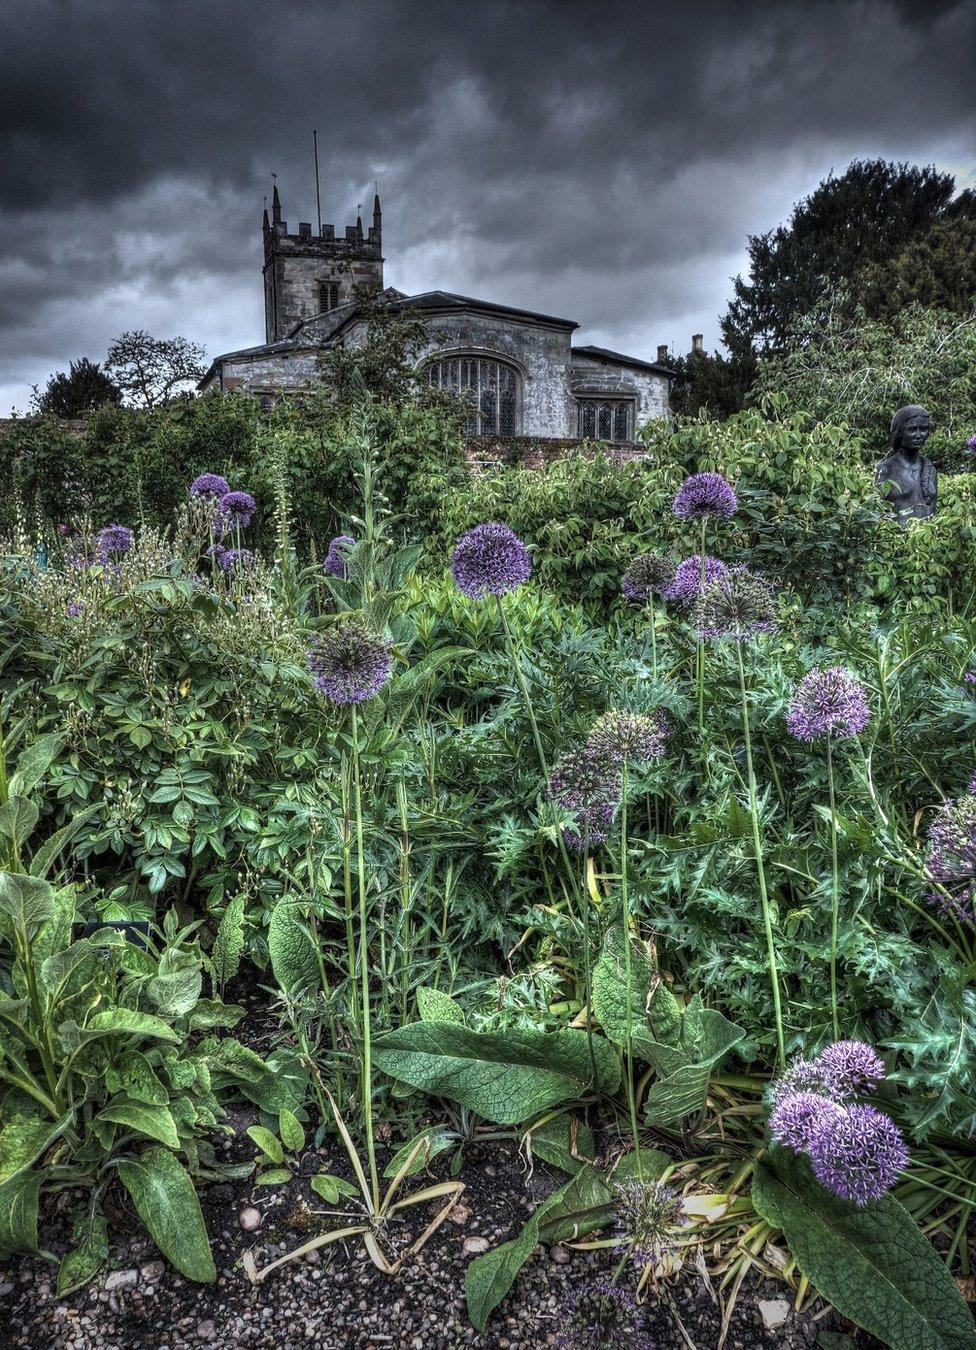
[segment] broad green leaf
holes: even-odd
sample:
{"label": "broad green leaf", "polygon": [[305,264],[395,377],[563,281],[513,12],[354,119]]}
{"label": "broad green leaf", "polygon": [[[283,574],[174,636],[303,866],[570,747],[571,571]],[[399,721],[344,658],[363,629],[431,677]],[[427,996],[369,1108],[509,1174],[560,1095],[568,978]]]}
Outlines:
{"label": "broad green leaf", "polygon": [[5,802],[0,802],[0,838],[19,849],[22,843],[28,838],[39,818],[39,809],[33,802],[23,797],[11,795]]}
{"label": "broad green leaf", "polygon": [[188,1279],[209,1283],[217,1278],[200,1204],[190,1177],[172,1152],[162,1147],[150,1147],[136,1159],[121,1159],[118,1165],[119,1177],[132,1199],[139,1216],[163,1255]]}
{"label": "broad green leaf", "polygon": [[622,1181],[641,1177],[646,1180],[659,1180],[671,1163],[671,1159],[660,1150],[646,1147],[629,1151],[621,1156],[613,1172],[613,1181]]}
{"label": "broad green leaf", "polygon": [[65,737],[61,732],[42,736],[35,741],[19,756],[16,770],[10,777],[8,785],[9,795],[23,796],[30,792],[45,774],[64,743]]}
{"label": "broad green leaf", "polygon": [[292,1172],[286,1167],[273,1168],[260,1172],[254,1179],[254,1185],[281,1185],[290,1182],[292,1178]]}
{"label": "broad green leaf", "polygon": [[532,1154],[572,1175],[577,1173],[582,1163],[594,1158],[595,1146],[592,1130],[582,1121],[566,1113],[562,1113],[529,1130],[523,1138],[523,1147],[531,1150]]}
{"label": "broad green leaf", "polygon": [[711,1070],[709,1064],[690,1064],[678,1069],[675,1073],[655,1081],[646,1092],[643,1100],[644,1114],[648,1124],[658,1127],[666,1127],[678,1123],[685,1117],[698,1111],[704,1105]]}
{"label": "broad green leaf", "polygon": [[52,917],[54,913],[53,893],[50,884],[44,880],[20,873],[0,872],[0,912],[6,913],[17,927],[26,930],[29,936],[33,936],[39,926]]}
{"label": "broad green leaf", "polygon": [[168,1105],[170,1093],[156,1073],[146,1056],[137,1051],[128,1051],[106,1068],[106,1083],[111,1093],[122,1092],[128,1097],[149,1106]]}
{"label": "broad green leaf", "polygon": [[159,1017],[122,1007],[116,1007],[97,1014],[90,1018],[82,1032],[83,1038],[87,1040],[114,1035],[130,1035],[143,1036],[175,1043],[181,1039],[178,1033]]}
{"label": "broad green leaf", "polygon": [[65,986],[76,969],[86,962],[101,963],[101,954],[96,945],[83,938],[44,960],[41,964],[39,973],[41,986],[52,1002],[57,1002],[61,997]]}
{"label": "broad green leaf", "polygon": [[34,1163],[66,1129],[72,1119],[69,1111],[56,1122],[42,1116],[15,1114],[6,1123],[0,1131],[0,1184],[5,1183]]}
{"label": "broad green leaf", "polygon": [[591,1085],[592,1072],[586,1034],[575,1029],[550,1033],[520,1028],[497,1033],[480,1033],[454,1023],[417,1022],[392,1031],[374,1041],[374,1062],[382,1071],[429,1094],[461,1103],[485,1118],[503,1124],[515,1124],[558,1103],[579,1098],[593,1086],[603,1092],[614,1092],[621,1081],[617,1054],[605,1040],[595,1038],[593,1045],[597,1082]]}
{"label": "broad green leaf", "polygon": [[319,1173],[312,1177],[310,1184],[313,1191],[329,1204],[336,1204],[341,1196],[354,1197],[358,1195],[357,1188],[345,1179],[331,1174]]}
{"label": "broad green leaf", "polygon": [[423,1021],[434,1022],[451,1022],[464,1023],[464,1014],[459,1004],[451,997],[438,990],[428,987],[420,987],[416,993],[419,1014]]}
{"label": "broad green leaf", "polygon": [[889,1194],[860,1208],[835,1196],[817,1183],[806,1159],[776,1148],[771,1156],[756,1165],[752,1194],[753,1204],[762,1218],[783,1232],[803,1274],[839,1312],[895,1350],[975,1350],[976,1336],[973,1318],[945,1264],[907,1210]]}
{"label": "broad green leaf", "polygon": [[74,1224],[73,1234],[76,1245],[64,1255],[60,1264],[57,1279],[57,1297],[63,1297],[87,1284],[98,1274],[108,1257],[107,1227],[105,1218],[100,1211],[78,1216]]}
{"label": "broad green leaf", "polygon": [[273,1163],[279,1164],[283,1162],[284,1154],[281,1143],[272,1131],[260,1125],[248,1127],[246,1132],[257,1146]]}
{"label": "broad green leaf", "polygon": [[237,974],[245,947],[244,928],[245,906],[245,896],[241,894],[231,899],[223,915],[210,952],[210,957],[217,982],[222,986]]}
{"label": "broad green leaf", "polygon": [[547,1241],[563,1240],[563,1236],[578,1235],[600,1225],[587,1216],[598,1214],[610,1201],[609,1189],[594,1169],[585,1166],[577,1176],[568,1181],[548,1198],[533,1214],[517,1237],[476,1258],[467,1267],[465,1281],[468,1314],[475,1327],[483,1332],[491,1313],[505,1297],[521,1268],[539,1243],[541,1231],[558,1236],[546,1236]]}
{"label": "broad green leaf", "polygon": [[163,954],[158,965],[158,974],[148,982],[146,987],[149,997],[164,1018],[173,1019],[183,1017],[192,1010],[202,993],[202,973],[198,960],[189,953],[169,948]]}
{"label": "broad green leaf", "polygon": [[99,812],[100,806],[96,804],[81,811],[43,843],[32,856],[28,869],[31,875],[42,878],[47,877],[59,854],[86,823]]}
{"label": "broad green leaf", "polygon": [[153,1139],[171,1149],[176,1150],[180,1148],[180,1140],[172,1114],[166,1106],[158,1105],[151,1106],[140,1102],[124,1099],[111,1103],[100,1111],[96,1118],[121,1125]]}
{"label": "broad green leaf", "polygon": [[0,1251],[37,1253],[38,1249],[37,1229],[39,1194],[44,1174],[39,1170],[20,1172],[0,1186]]}
{"label": "broad green leaf", "polygon": [[[628,1003],[625,950],[621,928],[613,928],[607,932],[601,954],[593,971],[592,984],[592,1001],[593,1010],[605,1033],[614,1044],[621,1046],[625,1045],[628,1026],[627,1007]],[[629,1026],[633,1038],[642,1030],[646,1034],[646,1009],[648,1005],[652,976],[652,971],[646,950],[641,943],[631,940],[631,977]]]}
{"label": "broad green leaf", "polygon": [[294,900],[282,899],[272,911],[268,932],[268,947],[273,973],[282,990],[289,996],[294,996],[318,984],[320,977],[317,953],[308,928],[301,916],[303,906]]}
{"label": "broad green leaf", "polygon": [[420,1140],[424,1140],[424,1145],[418,1152],[405,1175],[412,1176],[423,1170],[433,1158],[458,1145],[460,1137],[446,1125],[436,1125],[419,1132],[409,1142],[399,1149],[383,1171],[384,1177],[391,1178],[396,1175]]}
{"label": "broad green leaf", "polygon": [[300,1122],[291,1110],[284,1108],[279,1113],[278,1121],[279,1125],[279,1135],[285,1148],[292,1152],[300,1152],[305,1146],[305,1132]]}

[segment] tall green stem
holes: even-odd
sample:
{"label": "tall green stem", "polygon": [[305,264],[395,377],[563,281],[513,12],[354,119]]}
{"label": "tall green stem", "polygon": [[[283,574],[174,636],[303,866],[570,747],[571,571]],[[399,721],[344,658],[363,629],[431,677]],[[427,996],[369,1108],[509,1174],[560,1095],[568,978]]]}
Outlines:
{"label": "tall green stem", "polygon": [[[697,641],[696,657],[698,724],[699,732],[703,731],[704,725],[704,685],[705,663],[705,646],[703,638],[699,635]],[[701,519],[700,536],[700,594],[704,592],[706,581],[706,565],[705,561],[706,535],[706,517]]]}
{"label": "tall green stem", "polygon": [[741,642],[735,642],[737,658],[741,701],[741,705],[753,839],[766,940],[769,974],[772,988],[777,1042],[777,1057],[780,1067],[785,1067],[785,1042],[777,962],[773,931],[771,910],[768,895],[764,865],[758,806],[758,795],[753,760],[749,714]]}
{"label": "tall green stem", "polygon": [[837,960],[839,901],[838,839],[834,776],[833,771],[831,737],[828,732],[827,741],[827,766],[829,797],[832,871],[832,897],[830,951],[830,991],[832,1024],[834,1039],[839,1039],[839,1019],[837,989]]}
{"label": "tall green stem", "polygon": [[358,882],[359,916],[359,948],[358,955],[361,983],[362,1091],[363,1114],[374,1214],[379,1210],[379,1184],[372,1124],[371,1027],[369,995],[369,958],[362,808],[361,774],[357,710],[355,704],[350,703]]}
{"label": "tall green stem", "polygon": [[636,1153],[638,1176],[643,1177],[637,1118],[633,1068],[632,1026],[633,982],[629,904],[628,875],[627,769],[627,762],[625,757],[622,766],[620,832],[621,906],[623,934],[626,996],[625,1043],[626,1089],[634,1148]]}

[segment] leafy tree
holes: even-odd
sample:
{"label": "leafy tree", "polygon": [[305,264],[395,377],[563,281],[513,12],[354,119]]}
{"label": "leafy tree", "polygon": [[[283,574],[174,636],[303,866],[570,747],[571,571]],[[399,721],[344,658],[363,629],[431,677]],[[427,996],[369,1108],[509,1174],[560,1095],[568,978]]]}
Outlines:
{"label": "leafy tree", "polygon": [[336,346],[324,352],[318,360],[319,371],[333,401],[342,407],[349,407],[360,397],[364,388],[379,401],[398,407],[415,398],[420,393],[414,371],[416,358],[428,339],[427,325],[417,313],[394,304],[375,288],[357,287],[355,293],[359,316],[348,344]]}
{"label": "leafy tree", "polygon": [[189,392],[186,386],[195,384],[205,372],[205,352],[202,347],[182,337],[158,339],[141,330],[123,332],[110,346],[105,366],[128,401],[138,407],[154,408],[177,394]]}
{"label": "leafy tree", "polygon": [[911,304],[886,325],[861,317],[853,322],[838,308],[824,318],[807,316],[790,329],[787,350],[760,360],[754,398],[778,397],[782,407],[811,414],[819,422],[842,422],[863,435],[869,456],[876,460],[887,445],[891,415],[902,405],[919,402],[931,412],[935,428],[925,450],[940,468],[971,466],[964,444],[976,430],[976,316],[961,317]]}
{"label": "leafy tree", "polygon": [[971,215],[960,209],[953,210],[951,217],[940,220],[918,238],[910,242],[892,259],[870,263],[858,273],[851,288],[851,299],[871,318],[881,320],[890,319],[910,304],[917,303],[925,307],[966,315],[976,306],[976,194],[967,191],[952,205],[967,207]]}
{"label": "leafy tree", "polygon": [[57,372],[49,378],[43,393],[35,385],[32,406],[35,412],[63,418],[72,418],[107,404],[121,403],[122,393],[119,387],[98,365],[83,357],[70,363],[69,372]]}
{"label": "leafy tree", "polygon": [[751,351],[726,357],[719,353],[693,352],[686,356],[670,358],[670,363],[678,375],[671,388],[670,405],[672,412],[680,416],[698,416],[703,412],[710,417],[722,419],[742,410],[755,376],[757,360]]}
{"label": "leafy tree", "polygon": [[841,177],[827,177],[812,194],[795,207],[788,223],[770,232],[749,238],[750,278],[734,280],[734,296],[721,323],[723,340],[731,353],[782,351],[798,316],[814,314],[830,295],[872,264],[885,265],[950,213],[955,179],[932,168],[877,160],[853,162]]}

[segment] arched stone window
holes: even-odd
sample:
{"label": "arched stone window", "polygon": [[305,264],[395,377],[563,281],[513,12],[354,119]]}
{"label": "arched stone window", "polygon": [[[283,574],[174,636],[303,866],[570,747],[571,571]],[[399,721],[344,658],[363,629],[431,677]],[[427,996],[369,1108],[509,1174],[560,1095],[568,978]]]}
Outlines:
{"label": "arched stone window", "polygon": [[328,312],[336,308],[339,302],[339,286],[337,282],[331,281],[319,281],[319,308],[322,313]]}
{"label": "arched stone window", "polygon": [[581,438],[620,442],[631,440],[633,435],[632,424],[633,403],[632,399],[614,398],[578,397],[578,434]]}
{"label": "arched stone window", "polygon": [[470,409],[466,429],[469,434],[510,436],[519,433],[521,383],[518,371],[512,366],[499,360],[473,355],[459,355],[432,360],[424,369],[428,384],[454,394],[468,403]]}

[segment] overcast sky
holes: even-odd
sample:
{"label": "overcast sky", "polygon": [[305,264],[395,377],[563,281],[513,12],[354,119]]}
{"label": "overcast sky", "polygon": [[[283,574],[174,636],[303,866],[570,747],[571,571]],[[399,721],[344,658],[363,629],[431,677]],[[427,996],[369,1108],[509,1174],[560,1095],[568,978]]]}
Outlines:
{"label": "overcast sky", "polygon": [[579,339],[650,358],[661,341],[685,351],[695,331],[714,347],[732,276],[744,268],[746,237],[774,227],[832,169],[841,172],[851,159],[877,156],[938,165],[964,186],[976,182],[976,0],[698,0],[692,5],[650,0],[224,0],[2,0],[0,24],[0,414],[26,406],[31,386],[81,354],[100,361],[111,338],[127,328],[191,337],[213,354],[263,341],[260,210],[277,172],[288,226],[315,219],[311,129],[319,129],[323,219],[342,229],[380,183],[387,283],[409,292],[440,288],[566,316],[584,325]]}

